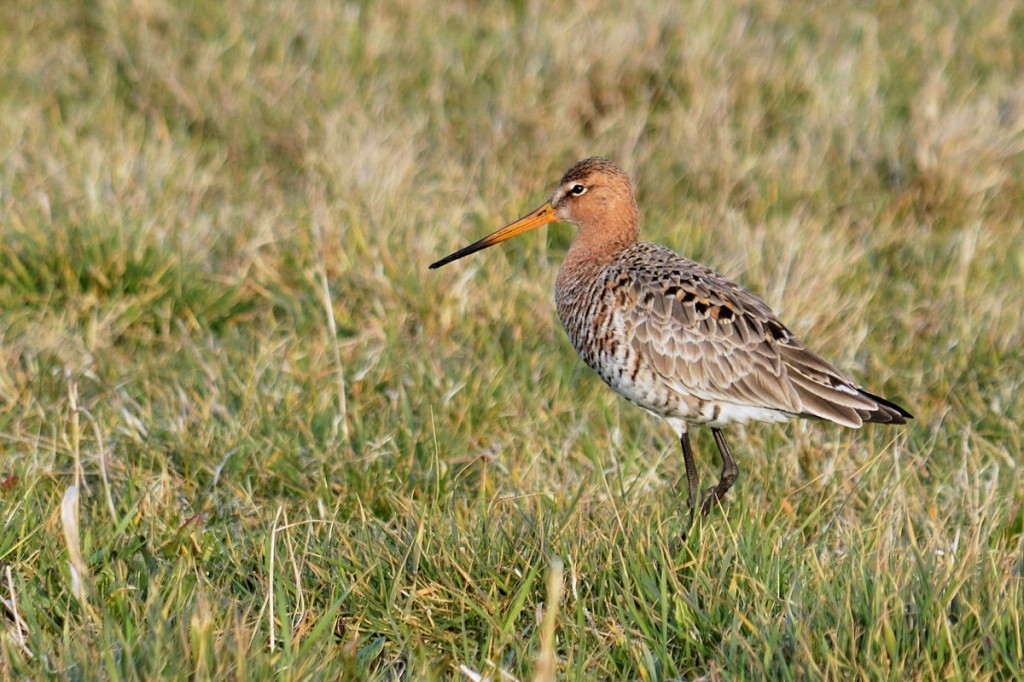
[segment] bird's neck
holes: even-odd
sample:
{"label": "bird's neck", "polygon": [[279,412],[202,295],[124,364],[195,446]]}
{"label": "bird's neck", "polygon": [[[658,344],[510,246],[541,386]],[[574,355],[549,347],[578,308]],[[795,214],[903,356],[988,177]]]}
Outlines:
{"label": "bird's neck", "polygon": [[583,292],[591,292],[596,284],[601,281],[603,272],[619,258],[623,251],[637,243],[636,231],[622,233],[618,235],[601,234],[599,239],[595,239],[585,229],[580,229],[572,243],[560,268],[556,281],[556,301],[558,305],[560,317],[564,323],[574,301],[583,296]]}
{"label": "bird's neck", "polygon": [[564,265],[581,268],[588,264],[603,265],[613,260],[622,251],[638,242],[639,234],[638,223],[634,220],[628,220],[618,224],[604,224],[598,229],[590,228],[586,225],[581,225],[568,251]]}

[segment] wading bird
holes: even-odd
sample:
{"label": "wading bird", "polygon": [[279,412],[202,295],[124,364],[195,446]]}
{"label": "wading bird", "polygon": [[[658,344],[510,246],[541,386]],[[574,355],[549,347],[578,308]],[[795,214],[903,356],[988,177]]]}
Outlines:
{"label": "wading bird", "polygon": [[710,426],[722,459],[720,479],[700,504],[702,516],[731,488],[739,471],[721,430],[730,425],[752,421],[779,422],[798,417],[826,420],[857,429],[865,422],[902,424],[913,417],[901,407],[861,388],[855,381],[807,348],[757,296],[707,267],[657,244],[639,241],[639,213],[629,176],[609,159],[594,157],[578,162],[567,171],[546,203],[518,220],[430,265],[431,270],[542,225],[560,221],[574,224],[578,229],[557,276],[555,296],[558,316],[578,354],[621,396],[668,422],[680,439],[688,487],[688,506],[692,521],[699,491],[699,480],[688,435],[690,426]]}

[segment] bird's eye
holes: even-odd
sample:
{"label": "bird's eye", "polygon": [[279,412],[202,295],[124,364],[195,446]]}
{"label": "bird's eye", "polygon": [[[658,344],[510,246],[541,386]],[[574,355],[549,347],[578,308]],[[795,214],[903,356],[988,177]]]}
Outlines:
{"label": "bird's eye", "polygon": [[585,193],[587,189],[584,185],[576,184],[571,188],[570,193],[576,196],[579,196]]}

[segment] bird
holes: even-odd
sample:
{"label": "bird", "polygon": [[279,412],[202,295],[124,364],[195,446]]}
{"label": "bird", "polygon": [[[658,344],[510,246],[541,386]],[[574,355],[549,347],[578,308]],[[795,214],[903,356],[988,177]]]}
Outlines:
{"label": "bird", "polygon": [[566,171],[547,201],[531,213],[429,265],[432,270],[551,222],[568,222],[577,228],[555,281],[555,300],[558,317],[578,354],[618,395],[667,422],[678,436],[685,466],[690,522],[694,521],[700,483],[689,435],[691,428],[710,427],[722,461],[719,482],[708,490],[700,506],[701,518],[720,502],[738,478],[739,469],[722,431],[731,426],[751,422],[784,422],[796,418],[814,419],[859,429],[864,423],[903,424],[914,417],[902,407],[870,392],[806,346],[758,296],[714,270],[658,244],[640,240],[640,216],[631,179],[623,169],[607,158],[596,156],[579,161]]}

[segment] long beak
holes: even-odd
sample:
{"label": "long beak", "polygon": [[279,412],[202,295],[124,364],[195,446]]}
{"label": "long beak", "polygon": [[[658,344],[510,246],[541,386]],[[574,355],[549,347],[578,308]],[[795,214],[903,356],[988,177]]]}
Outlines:
{"label": "long beak", "polygon": [[546,224],[558,221],[558,217],[551,203],[547,202],[533,212],[481,239],[461,249],[430,265],[429,269],[436,269],[456,260],[509,239],[515,236]]}

